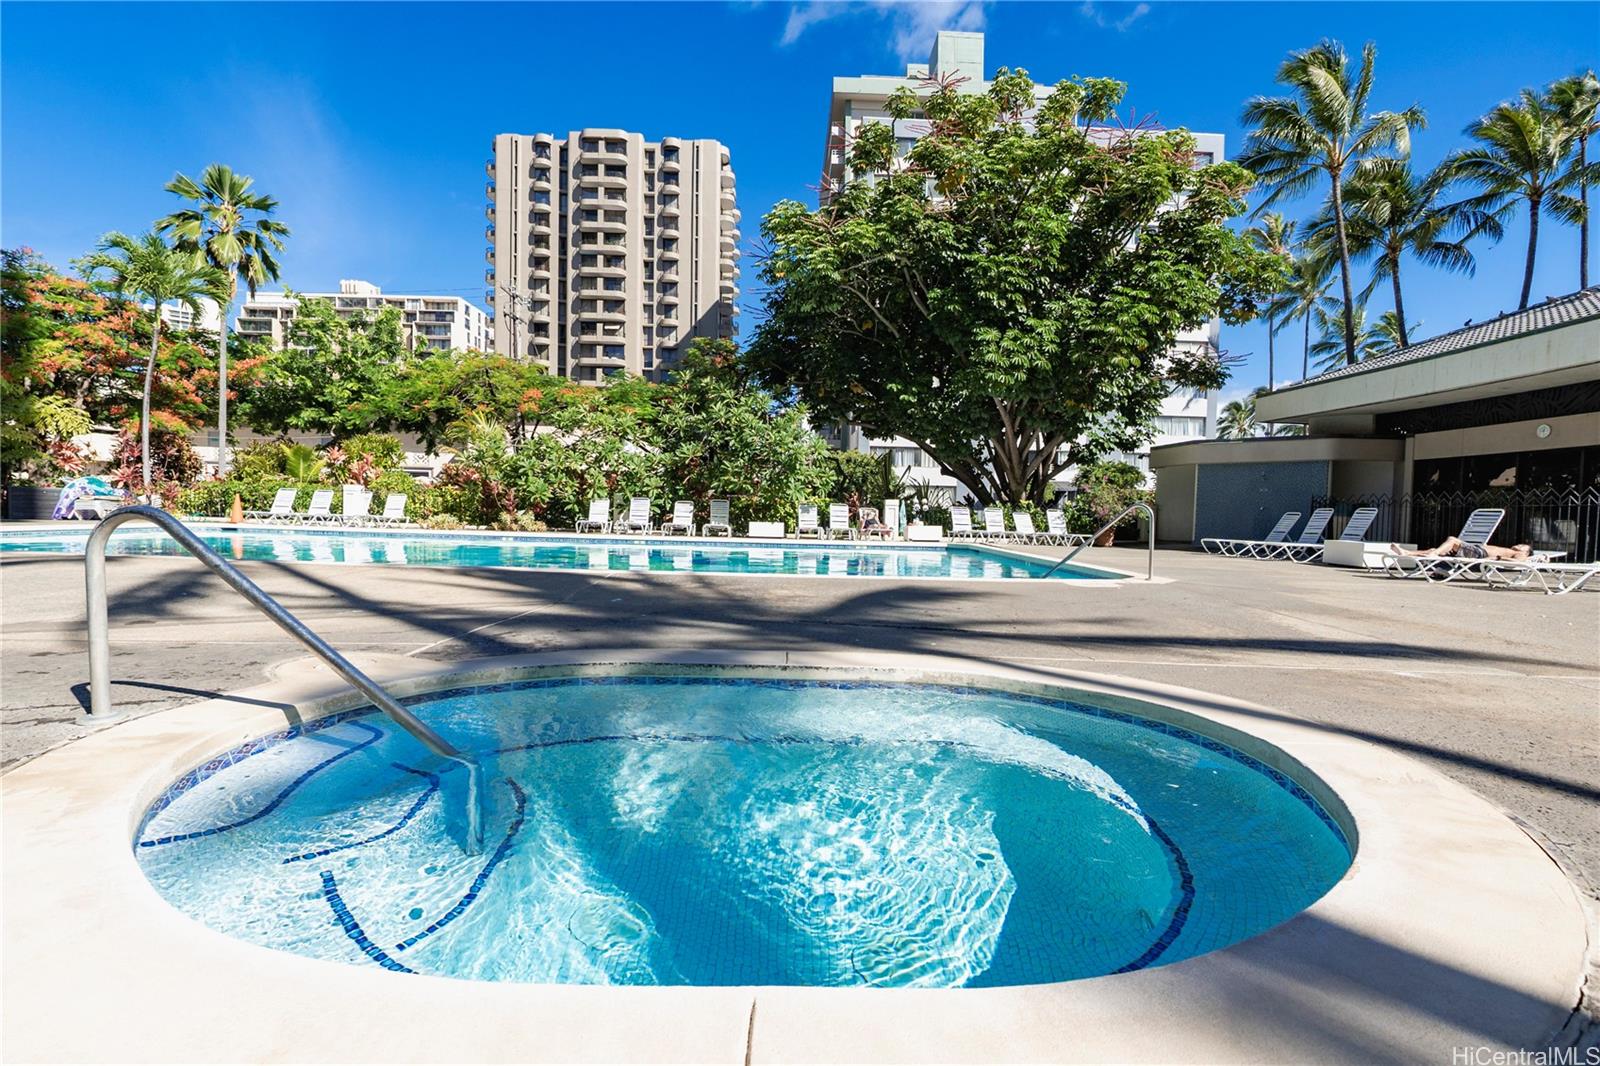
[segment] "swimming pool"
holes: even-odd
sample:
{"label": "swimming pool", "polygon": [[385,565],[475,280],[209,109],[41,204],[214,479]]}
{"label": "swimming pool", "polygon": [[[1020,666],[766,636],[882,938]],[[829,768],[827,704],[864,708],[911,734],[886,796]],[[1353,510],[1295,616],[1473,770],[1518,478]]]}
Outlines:
{"label": "swimming pool", "polygon": [[449,739],[484,760],[490,803],[484,852],[468,857],[458,849],[461,776],[373,711],[348,711],[242,745],[189,773],[157,797],[132,845],[145,876],[172,905],[221,933],[299,955],[396,971],[516,983],[981,987],[1059,981],[1161,966],[1233,944],[1283,922],[1321,897],[1349,868],[1352,852],[1338,823],[1299,782],[1214,738],[1105,706],[993,689],[895,682],[736,676],[707,671],[541,678],[422,695],[405,701]]}
{"label": "swimming pool", "polygon": [[[1043,576],[1052,564],[974,545],[886,545],[839,541],[817,543],[526,535],[397,531],[284,529],[193,526],[194,532],[227,558],[278,562],[451,567],[500,567],[537,570],[614,571],[956,579],[1029,579]],[[88,532],[0,530],[0,554],[22,553],[83,554]],[[107,555],[185,555],[175,541],[150,527],[134,526],[114,531],[107,545]],[[1094,581],[1125,578],[1121,573],[1073,564],[1051,573],[1051,580]]]}

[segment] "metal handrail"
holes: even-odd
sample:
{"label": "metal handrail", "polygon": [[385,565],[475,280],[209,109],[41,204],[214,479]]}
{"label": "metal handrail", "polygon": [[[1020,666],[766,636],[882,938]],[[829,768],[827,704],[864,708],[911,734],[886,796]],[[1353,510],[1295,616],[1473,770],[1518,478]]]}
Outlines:
{"label": "metal handrail", "polygon": [[1154,540],[1155,530],[1155,514],[1153,508],[1142,502],[1131,505],[1091,535],[1085,543],[1079,545],[1051,567],[1042,577],[1048,577],[1095,541],[1102,534],[1116,527],[1125,517],[1142,510],[1147,517],[1147,571],[1146,580],[1152,580],[1155,546]]}
{"label": "metal handrail", "polygon": [[256,608],[319,657],[405,731],[412,735],[433,753],[464,768],[467,780],[467,852],[474,855],[482,848],[482,768],[477,759],[450,744],[202,540],[182,522],[170,514],[153,506],[137,505],[117,509],[100,522],[86,541],[85,563],[90,679],[90,715],[99,720],[116,718],[110,695],[109,634],[105,570],[105,547],[111,533],[123,523],[143,519],[158,526]]}

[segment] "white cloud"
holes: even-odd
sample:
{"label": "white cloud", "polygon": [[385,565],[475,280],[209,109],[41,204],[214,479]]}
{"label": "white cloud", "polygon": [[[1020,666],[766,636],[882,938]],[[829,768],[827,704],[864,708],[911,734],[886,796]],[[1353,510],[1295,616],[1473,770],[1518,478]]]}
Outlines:
{"label": "white cloud", "polygon": [[[1101,28],[1110,28],[1120,32],[1126,31],[1131,25],[1151,11],[1150,4],[1143,2],[1136,3],[1121,18],[1115,18],[1104,10],[1103,6],[1095,0],[1084,0],[1079,9],[1081,15]],[[1119,10],[1124,5],[1116,5]]]}
{"label": "white cloud", "polygon": [[903,61],[918,61],[926,59],[938,30],[979,31],[985,27],[987,0],[873,0],[867,4],[840,2],[833,0],[807,0],[791,6],[779,44],[788,45],[795,43],[811,26],[837,18],[866,15],[889,22],[895,54]]}

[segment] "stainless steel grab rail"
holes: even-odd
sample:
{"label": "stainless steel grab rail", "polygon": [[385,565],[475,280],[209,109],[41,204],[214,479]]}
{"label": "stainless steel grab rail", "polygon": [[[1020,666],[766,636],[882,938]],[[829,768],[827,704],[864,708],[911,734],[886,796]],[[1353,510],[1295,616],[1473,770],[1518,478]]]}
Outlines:
{"label": "stainless steel grab rail", "polygon": [[1142,510],[1147,517],[1147,570],[1146,581],[1153,578],[1155,519],[1154,510],[1146,503],[1136,503],[1127,508],[1091,535],[1085,543],[1079,545],[1051,567],[1042,577],[1048,577],[1093,543],[1100,535],[1113,528],[1129,515]]}
{"label": "stainless steel grab rail", "polygon": [[467,781],[467,853],[476,854],[482,849],[482,767],[476,759],[446,741],[191,531],[184,523],[163,510],[143,504],[117,509],[100,522],[87,539],[85,563],[90,679],[90,715],[98,720],[117,717],[110,695],[109,632],[105,569],[105,546],[112,532],[127,521],[146,520],[158,526],[256,608],[319,657],[391,719],[435,754],[463,767]]}

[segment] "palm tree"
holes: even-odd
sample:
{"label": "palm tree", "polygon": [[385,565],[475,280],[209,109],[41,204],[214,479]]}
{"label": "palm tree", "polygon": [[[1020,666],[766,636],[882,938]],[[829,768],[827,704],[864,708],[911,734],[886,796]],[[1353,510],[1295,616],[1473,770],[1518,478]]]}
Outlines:
{"label": "palm tree", "polygon": [[1533,90],[1524,90],[1516,103],[1502,103],[1467,128],[1467,132],[1480,146],[1457,151],[1440,166],[1450,168],[1452,175],[1483,190],[1467,202],[1471,207],[1492,214],[1498,222],[1511,214],[1519,202],[1526,203],[1529,217],[1529,232],[1519,310],[1528,306],[1535,267],[1541,215],[1547,212],[1576,225],[1583,217],[1582,203],[1565,191],[1577,183],[1581,173],[1563,165],[1575,137],[1573,128],[1565,124],[1554,107]]}
{"label": "palm tree", "polygon": [[1587,158],[1587,139],[1600,131],[1600,81],[1593,70],[1554,82],[1547,94],[1561,121],[1571,129],[1577,146],[1574,164],[1576,170],[1580,204],[1583,210],[1580,226],[1580,257],[1579,268],[1580,288],[1588,288],[1589,224],[1587,209],[1587,192],[1592,177]]}
{"label": "palm tree", "polygon": [[215,163],[205,167],[199,183],[180,173],[164,187],[196,205],[181,209],[157,221],[158,232],[173,232],[179,249],[200,253],[209,264],[229,277],[221,304],[221,323],[219,331],[219,434],[218,473],[225,476],[228,464],[227,385],[227,324],[241,280],[252,297],[261,283],[278,279],[279,267],[273,252],[281,251],[289,227],[269,217],[278,205],[274,198],[251,191],[254,179],[234,173],[230,167]]}
{"label": "palm tree", "polygon": [[[1356,347],[1359,362],[1392,352],[1401,347],[1400,338],[1407,332],[1393,310],[1383,312],[1376,321],[1369,324],[1364,305],[1358,305],[1354,317],[1357,330]],[[1310,347],[1311,354],[1316,357],[1318,370],[1329,371],[1349,364],[1345,358],[1340,319],[1336,319],[1330,309],[1318,308],[1315,313],[1322,337]],[[1413,323],[1407,328],[1415,328],[1419,323]]]}
{"label": "palm tree", "polygon": [[[1274,212],[1263,216],[1261,225],[1250,227],[1245,234],[1260,250],[1289,262],[1292,256],[1292,240],[1296,223],[1285,219],[1282,214]],[[1268,353],[1269,361],[1268,388],[1275,387],[1275,360],[1274,337],[1280,325],[1276,320],[1283,312],[1284,306],[1278,299],[1268,303],[1265,314],[1268,331]]]}
{"label": "palm tree", "polygon": [[1253,128],[1239,161],[1272,189],[1256,210],[1263,210],[1282,197],[1298,195],[1310,188],[1322,173],[1327,176],[1341,274],[1346,361],[1356,362],[1355,300],[1351,278],[1350,253],[1345,228],[1344,184],[1354,164],[1387,148],[1408,154],[1411,130],[1425,126],[1425,115],[1417,104],[1401,112],[1367,113],[1373,82],[1376,47],[1370,42],[1364,46],[1359,69],[1354,71],[1342,44],[1330,40],[1291,55],[1280,68],[1276,81],[1297,91],[1295,96],[1253,98],[1246,104],[1241,121]]}
{"label": "palm tree", "polygon": [[1334,301],[1326,295],[1332,281],[1331,275],[1334,260],[1330,256],[1322,255],[1302,244],[1302,251],[1292,259],[1290,279],[1284,291],[1269,304],[1269,312],[1280,318],[1283,326],[1300,319],[1304,324],[1302,354],[1302,379],[1309,377],[1310,331],[1316,309]]}
{"label": "palm tree", "polygon": [[120,295],[131,293],[151,301],[152,344],[144,376],[141,424],[142,483],[147,492],[152,481],[150,430],[154,370],[159,347],[162,305],[174,301],[190,308],[197,316],[202,313],[201,299],[218,299],[227,289],[227,276],[190,253],[170,247],[157,232],[136,238],[116,231],[104,235],[95,251],[76,262],[86,278],[92,280],[102,271],[110,273],[110,287]]}
{"label": "palm tree", "polygon": [[[1401,274],[1402,257],[1408,252],[1424,263],[1458,273],[1474,274],[1476,264],[1466,242],[1483,233],[1498,240],[1504,230],[1492,214],[1466,204],[1444,202],[1444,193],[1453,180],[1449,167],[1441,166],[1421,178],[1413,172],[1409,160],[1401,158],[1367,159],[1357,166],[1346,188],[1346,227],[1352,258],[1375,256],[1372,278],[1357,298],[1364,304],[1379,284],[1386,280],[1391,284],[1399,347],[1408,344]],[[1326,211],[1308,227],[1308,241],[1328,244],[1334,220]]]}
{"label": "palm tree", "polygon": [[1255,436],[1255,403],[1253,395],[1239,400],[1231,401],[1224,405],[1217,422],[1217,436],[1221,439],[1241,439]]}

